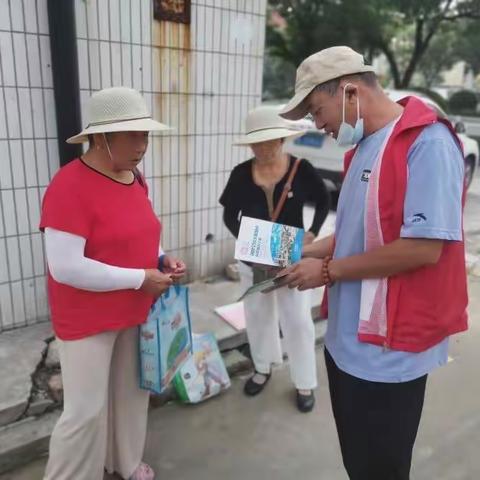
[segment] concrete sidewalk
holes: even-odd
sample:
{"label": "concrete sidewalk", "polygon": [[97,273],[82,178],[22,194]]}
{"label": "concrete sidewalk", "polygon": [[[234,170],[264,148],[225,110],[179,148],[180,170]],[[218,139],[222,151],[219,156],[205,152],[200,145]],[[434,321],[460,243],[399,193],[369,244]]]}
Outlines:
{"label": "concrete sidewalk", "polygon": [[[317,353],[320,385],[317,391],[317,406],[311,414],[300,414],[294,407],[292,386],[287,365],[276,369],[271,382],[258,398],[247,398],[242,394],[243,378],[235,379],[231,390],[222,396],[198,406],[182,406],[171,404],[151,412],[145,458],[156,470],[158,479],[181,480],[293,480],[348,480],[341,464],[338,442],[331,412],[322,352],[320,348]],[[425,406],[413,462],[412,480],[476,480],[480,478],[480,457],[477,452],[480,441],[480,384],[477,380],[480,360],[480,283],[477,278],[470,281],[471,305],[471,329],[469,333],[454,337],[451,343],[451,363],[430,375]],[[0,480],[38,480],[42,475],[45,459],[12,473],[0,476]]]}
{"label": "concrete sidewalk", "polygon": [[[50,324],[39,324],[0,335],[0,357],[3,365],[10,367],[0,369],[0,443],[0,473],[10,470],[36,458],[47,451],[50,434],[59,414],[58,405],[48,395],[49,389],[38,391],[38,382],[33,375],[40,366],[42,373],[45,368],[46,358],[50,359],[54,343],[49,343],[53,336]],[[242,293],[240,283],[218,278],[208,281],[200,281],[190,284],[190,305],[192,328],[195,333],[211,332],[215,334],[229,370],[233,373],[250,365],[250,361],[236,349],[247,343],[246,332],[236,330],[218,316],[214,311],[216,307],[235,302]],[[317,290],[312,296],[313,315],[317,316],[322,293]],[[325,324],[316,324],[317,343],[322,343]],[[152,405],[163,405],[169,393],[165,396],[152,398]],[[45,373],[54,376],[60,374],[58,363]],[[63,395],[61,388],[56,395]]]}

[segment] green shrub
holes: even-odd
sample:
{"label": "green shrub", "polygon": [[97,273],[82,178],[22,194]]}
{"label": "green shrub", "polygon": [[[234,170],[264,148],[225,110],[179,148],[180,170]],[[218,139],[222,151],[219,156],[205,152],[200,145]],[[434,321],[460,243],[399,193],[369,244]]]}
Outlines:
{"label": "green shrub", "polygon": [[475,112],[477,106],[478,100],[476,95],[473,91],[467,90],[460,90],[452,95],[449,100],[450,109],[454,113],[460,114],[464,113]]}

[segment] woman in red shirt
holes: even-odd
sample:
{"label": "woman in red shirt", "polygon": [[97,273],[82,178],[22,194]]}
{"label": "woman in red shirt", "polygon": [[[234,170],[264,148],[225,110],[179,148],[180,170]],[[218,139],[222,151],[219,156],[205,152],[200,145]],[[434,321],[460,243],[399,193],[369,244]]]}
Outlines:
{"label": "woman in red shirt", "polygon": [[148,143],[148,132],[167,130],[167,126],[153,120],[141,95],[130,88],[114,87],[95,93],[89,100],[87,107],[88,126],[79,134],[69,139],[70,143],[89,142],[89,149],[81,158],[73,160],[56,174],[44,195],[40,228],[44,231],[47,259],[49,269],[48,288],[53,326],[58,340],[64,387],[64,411],[53,432],[50,444],[50,455],[45,475],[46,480],[102,480],[105,469],[132,480],[153,480],[153,469],[141,462],[145,441],[149,393],[138,386],[138,325],[145,321],[152,302],[185,273],[185,264],[165,255],[160,246],[161,225],[148,198],[147,184],[136,168],[145,153]]}

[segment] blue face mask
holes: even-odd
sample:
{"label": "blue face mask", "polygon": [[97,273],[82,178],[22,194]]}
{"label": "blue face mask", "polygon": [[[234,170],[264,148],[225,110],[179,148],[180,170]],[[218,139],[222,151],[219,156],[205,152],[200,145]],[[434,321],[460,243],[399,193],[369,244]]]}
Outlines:
{"label": "blue face mask", "polygon": [[342,122],[340,126],[336,141],[341,146],[349,146],[354,145],[360,142],[363,137],[364,133],[364,123],[363,118],[360,118],[359,101],[358,94],[357,97],[357,119],[356,123],[354,127],[345,121],[346,105],[346,87],[352,84],[346,84],[343,91],[343,99]]}

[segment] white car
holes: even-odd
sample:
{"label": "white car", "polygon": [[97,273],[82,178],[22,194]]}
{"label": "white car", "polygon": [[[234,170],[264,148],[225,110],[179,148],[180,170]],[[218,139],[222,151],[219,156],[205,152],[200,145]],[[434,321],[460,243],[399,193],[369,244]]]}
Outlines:
{"label": "white car", "polygon": [[[284,147],[285,151],[297,157],[308,159],[318,170],[330,189],[339,191],[343,180],[343,162],[344,154],[351,147],[340,147],[332,136],[316,129],[313,121],[306,119],[295,123],[300,128],[308,128],[307,134],[299,138],[287,140]],[[465,157],[465,183],[468,189],[473,178],[479,157],[479,147],[477,142],[465,134],[465,126],[460,122],[454,124],[449,118],[463,144]],[[415,92],[411,92],[403,90],[386,90],[387,93],[395,102],[407,96],[415,96],[419,98],[436,111],[439,116],[449,119],[447,115],[438,104],[428,97]]]}

